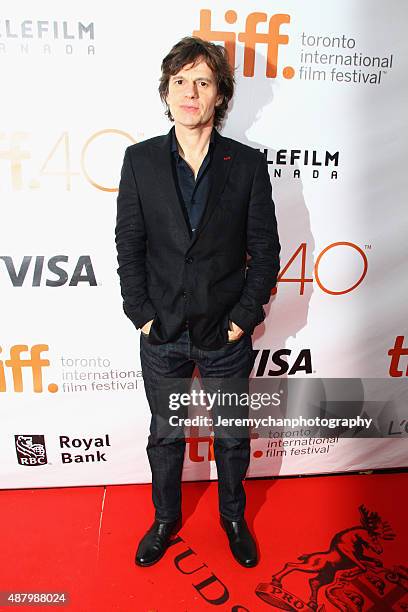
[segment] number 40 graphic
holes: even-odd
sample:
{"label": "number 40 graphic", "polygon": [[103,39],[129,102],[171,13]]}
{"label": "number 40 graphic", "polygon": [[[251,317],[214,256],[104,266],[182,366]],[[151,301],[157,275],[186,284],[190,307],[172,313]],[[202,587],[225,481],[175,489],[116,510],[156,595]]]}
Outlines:
{"label": "number 40 graphic", "polygon": [[[311,283],[315,280],[322,291],[331,295],[341,295],[349,293],[358,287],[361,283],[366,275],[368,267],[368,262],[367,257],[363,250],[357,245],[353,243],[344,241],[340,241],[331,244],[324,248],[318,256],[314,265],[314,278],[306,277],[306,266],[307,244],[303,242],[291,257],[287,263],[280,271],[277,279],[277,283],[287,282],[292,283],[299,283],[299,294],[303,296],[306,283]],[[319,267],[325,255],[328,251],[339,247],[345,247],[354,249],[358,253],[358,257],[361,257],[363,264],[363,270],[360,276],[353,285],[342,290],[335,291],[325,286],[322,281],[319,274]],[[300,258],[300,273],[299,277],[289,277],[285,275],[291,265],[298,258]],[[278,289],[276,286],[271,293],[276,294]]]}

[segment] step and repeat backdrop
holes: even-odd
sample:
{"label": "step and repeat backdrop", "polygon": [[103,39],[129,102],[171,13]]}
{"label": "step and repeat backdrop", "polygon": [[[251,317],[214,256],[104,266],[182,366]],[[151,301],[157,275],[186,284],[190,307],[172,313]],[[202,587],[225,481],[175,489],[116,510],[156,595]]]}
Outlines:
{"label": "step and repeat backdrop", "polygon": [[[252,376],[287,385],[294,379],[350,379],[361,416],[365,410],[365,380],[406,381],[408,363],[406,190],[408,62],[406,28],[408,6],[401,0],[335,0],[232,2],[220,1],[134,4],[120,0],[114,3],[37,1],[37,3],[3,1],[0,19],[0,56],[2,80],[0,146],[0,411],[0,487],[9,488],[150,482],[150,471],[145,449],[151,413],[145,397],[139,357],[139,333],[122,312],[114,236],[117,191],[124,152],[128,145],[167,132],[171,128],[158,94],[161,61],[176,41],[191,34],[225,45],[236,74],[236,94],[222,133],[260,150],[267,156],[282,247],[280,279],[266,311],[266,320],[253,334],[255,361]],[[407,420],[394,418],[384,403],[371,402],[373,423],[380,413],[385,437],[309,438],[306,430],[299,433],[270,431],[264,436],[252,435],[252,457],[248,476],[321,473],[408,466]],[[183,480],[216,479],[211,437],[193,429],[188,434]]]}

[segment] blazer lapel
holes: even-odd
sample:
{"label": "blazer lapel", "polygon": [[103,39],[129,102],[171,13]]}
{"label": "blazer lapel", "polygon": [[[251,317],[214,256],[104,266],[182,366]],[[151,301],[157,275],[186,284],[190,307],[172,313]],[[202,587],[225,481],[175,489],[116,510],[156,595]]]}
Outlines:
{"label": "blazer lapel", "polygon": [[232,162],[234,158],[231,145],[231,141],[227,138],[222,137],[215,129],[215,144],[213,158],[211,161],[211,167],[212,177],[210,191],[206,206],[198,226],[191,241],[190,247],[194,245],[204,228],[208,223],[216,207],[219,198],[223,190],[230,171]]}
{"label": "blazer lapel", "polygon": [[212,177],[210,190],[206,206],[199,224],[192,238],[187,222],[182,209],[182,204],[179,199],[174,180],[171,157],[171,129],[167,134],[151,145],[150,149],[152,166],[154,168],[158,184],[162,192],[163,198],[173,210],[175,218],[182,229],[186,244],[190,249],[195,243],[205,226],[207,225],[216,206],[219,198],[223,190],[234,158],[230,139],[222,137],[215,129],[215,145],[211,167]]}
{"label": "blazer lapel", "polygon": [[152,144],[150,148],[152,166],[154,171],[159,188],[161,189],[163,198],[173,210],[175,218],[182,229],[186,242],[189,244],[191,240],[190,235],[190,231],[182,209],[182,205],[179,199],[174,180],[172,165],[170,143],[171,145],[171,130],[158,141]]}

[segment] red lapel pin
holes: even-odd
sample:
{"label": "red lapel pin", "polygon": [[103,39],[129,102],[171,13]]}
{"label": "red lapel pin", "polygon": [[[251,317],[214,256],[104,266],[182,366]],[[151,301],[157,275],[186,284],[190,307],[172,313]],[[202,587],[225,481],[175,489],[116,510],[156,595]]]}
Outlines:
{"label": "red lapel pin", "polygon": [[224,160],[230,160],[231,158],[231,156],[226,156],[225,155]]}

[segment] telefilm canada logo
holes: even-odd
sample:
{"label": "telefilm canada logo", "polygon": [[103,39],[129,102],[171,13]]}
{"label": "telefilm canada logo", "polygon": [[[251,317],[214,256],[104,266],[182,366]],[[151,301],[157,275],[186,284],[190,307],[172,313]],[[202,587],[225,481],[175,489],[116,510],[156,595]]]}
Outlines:
{"label": "telefilm canada logo", "polygon": [[339,178],[339,165],[340,151],[336,151],[309,149],[280,149],[276,150],[267,148],[260,149],[266,159],[273,178],[282,178],[282,171],[290,171],[292,179],[300,179],[302,171],[306,168],[310,170],[310,174],[312,178],[316,179],[320,178],[321,173],[325,172],[330,179],[335,180]]}
{"label": "telefilm canada logo", "polygon": [[28,466],[30,467],[43,465],[47,465],[47,456],[44,435],[35,434],[19,434],[14,436],[15,438],[15,446],[17,455],[18,463],[23,466]]}
{"label": "telefilm canada logo", "polygon": [[11,53],[23,56],[32,54],[51,55],[64,55],[68,56],[80,54],[84,55],[95,55],[95,23],[91,21],[12,19],[0,19],[0,54],[4,55]]}
{"label": "telefilm canada logo", "polygon": [[66,285],[76,287],[83,284],[87,284],[92,287],[97,286],[97,282],[94,269],[90,255],[83,255],[73,258],[66,255],[57,255],[50,257],[46,257],[43,255],[24,255],[21,259],[7,255],[0,255],[3,270],[2,277],[8,279],[13,287],[31,286],[34,287],[44,286],[51,287],[60,287]]}

